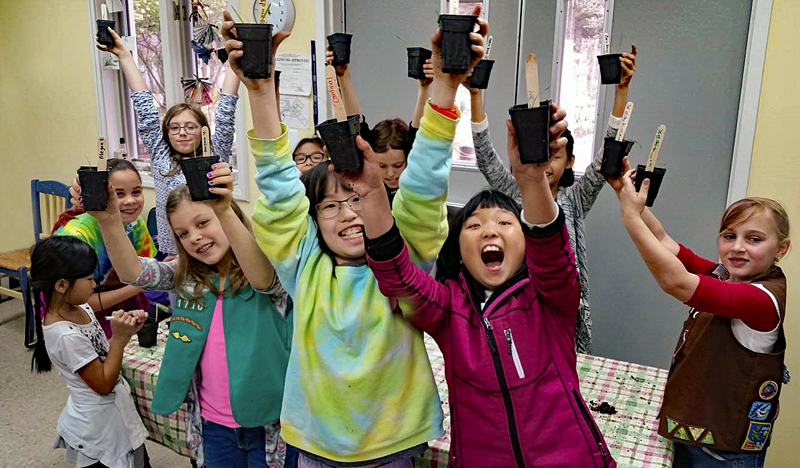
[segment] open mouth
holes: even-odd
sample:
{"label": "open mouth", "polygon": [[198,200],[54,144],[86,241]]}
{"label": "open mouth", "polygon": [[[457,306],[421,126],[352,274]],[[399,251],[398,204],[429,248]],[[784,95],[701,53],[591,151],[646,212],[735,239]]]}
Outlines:
{"label": "open mouth", "polygon": [[133,209],[121,209],[120,211],[122,214],[131,217],[129,216],[133,216],[136,214],[137,210],[136,208],[131,208]]}
{"label": "open mouth", "polygon": [[363,238],[363,232],[364,228],[363,225],[354,225],[346,228],[338,233],[339,237],[345,240],[359,240]]}
{"label": "open mouth", "polygon": [[215,243],[211,242],[209,243],[204,245],[200,247],[197,251],[198,254],[203,254],[207,252],[214,244]]}
{"label": "open mouth", "polygon": [[496,271],[500,269],[503,263],[504,257],[504,252],[499,246],[493,245],[486,245],[481,252],[481,259],[488,270],[492,271]]}

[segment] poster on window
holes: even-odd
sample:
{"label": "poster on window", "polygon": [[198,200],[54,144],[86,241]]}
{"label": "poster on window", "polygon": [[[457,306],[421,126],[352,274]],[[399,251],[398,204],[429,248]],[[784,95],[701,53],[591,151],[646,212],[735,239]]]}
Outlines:
{"label": "poster on window", "polygon": [[286,53],[282,53],[276,55],[276,69],[281,71],[280,80],[280,95],[309,96],[311,92],[312,76],[311,58],[310,54]]}

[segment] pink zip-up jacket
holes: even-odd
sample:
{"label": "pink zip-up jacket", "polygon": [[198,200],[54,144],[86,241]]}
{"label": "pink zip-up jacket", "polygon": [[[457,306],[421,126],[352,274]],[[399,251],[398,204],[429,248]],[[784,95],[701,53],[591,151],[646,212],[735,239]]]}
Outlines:
{"label": "pink zip-up jacket", "polygon": [[383,294],[397,300],[397,307],[410,322],[433,337],[443,353],[450,400],[452,437],[449,467],[490,467],[583,468],[616,466],[601,434],[580,394],[573,340],[580,293],[578,277],[562,210],[555,222],[543,228],[524,227],[526,272],[521,272],[498,289],[486,300],[472,297],[465,275],[441,285],[411,262],[398,230],[394,228],[379,238],[367,242],[368,260]]}

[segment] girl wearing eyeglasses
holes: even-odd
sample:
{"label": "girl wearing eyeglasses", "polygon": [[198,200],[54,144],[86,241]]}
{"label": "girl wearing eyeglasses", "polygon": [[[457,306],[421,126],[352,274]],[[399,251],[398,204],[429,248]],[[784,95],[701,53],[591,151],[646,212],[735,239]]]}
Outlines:
{"label": "girl wearing eyeglasses", "polygon": [[[120,67],[131,90],[131,97],[138,122],[138,131],[151,160],[156,197],[157,241],[158,251],[168,255],[176,255],[177,251],[165,210],[167,199],[171,191],[186,181],[178,164],[178,160],[200,154],[201,128],[210,124],[198,106],[184,103],[176,104],[168,109],[163,119],[160,123],[158,109],[154,103],[153,96],[124,42],[114,30],[108,28],[116,43],[110,46],[97,45],[98,49],[112,53],[119,57]],[[211,139],[213,152],[222,162],[229,163],[234,136],[235,111],[238,98],[239,78],[228,68],[217,103],[215,119],[215,131]]]}
{"label": "girl wearing eyeglasses", "polygon": [[318,164],[329,159],[322,139],[316,136],[304,138],[299,141],[293,152],[293,158],[296,166],[302,175],[307,172]]}

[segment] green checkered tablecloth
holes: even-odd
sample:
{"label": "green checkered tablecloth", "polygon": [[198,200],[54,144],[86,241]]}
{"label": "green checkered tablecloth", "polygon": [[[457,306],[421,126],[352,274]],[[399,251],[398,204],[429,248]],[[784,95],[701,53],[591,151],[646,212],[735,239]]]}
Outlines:
{"label": "green checkered tablecloth", "polygon": [[[667,378],[666,370],[586,355],[578,355],[577,366],[582,395],[590,406],[605,402],[617,409],[614,415],[592,412],[619,468],[671,468],[674,455],[673,443],[657,435],[657,415]],[[157,347],[141,348],[135,335],[125,350],[121,372],[131,386],[133,397],[143,421],[149,432],[150,439],[182,455],[188,455],[185,439],[185,404],[175,413],[164,416],[151,414],[150,406],[167,337],[166,324],[161,324]],[[426,335],[426,345],[445,414],[445,436],[429,443],[429,449],[416,462],[417,467],[443,468],[447,466],[450,438],[448,394],[442,355],[434,341]]]}

